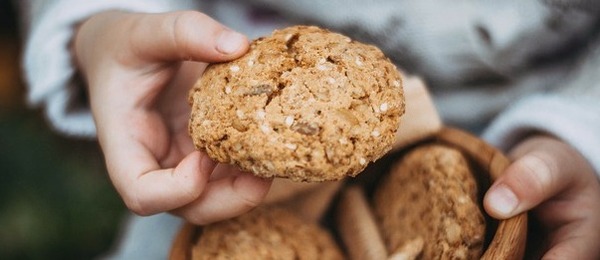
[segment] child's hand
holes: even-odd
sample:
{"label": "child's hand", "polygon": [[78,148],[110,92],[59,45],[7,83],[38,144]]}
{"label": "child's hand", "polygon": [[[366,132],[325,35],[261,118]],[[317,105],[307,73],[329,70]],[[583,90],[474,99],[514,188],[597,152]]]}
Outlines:
{"label": "child's hand", "polygon": [[129,209],[140,215],[148,215],[166,211],[170,211],[193,223],[204,224],[242,214],[258,204],[265,197],[271,181],[238,172],[227,167],[220,167],[211,175],[217,165],[205,153],[195,151],[188,131],[189,106],[187,102],[188,91],[206,66],[205,62],[218,62],[237,58],[248,50],[248,40],[242,35],[232,31],[203,14],[196,12],[181,12],[161,14],[134,14],[114,11],[95,15],[80,26],[74,44],[76,60],[89,86],[89,97],[100,143],[111,179]]}
{"label": "child's hand", "polygon": [[502,219],[507,218],[531,209],[532,217],[539,221],[544,233],[544,248],[534,249],[543,251],[544,259],[600,259],[600,248],[598,244],[600,240],[600,184],[597,176],[587,161],[576,151],[568,145],[554,138],[546,136],[537,136],[528,139],[516,147],[510,154],[514,161],[509,167],[503,176],[496,181],[486,195],[484,202],[485,208],[490,215]]}

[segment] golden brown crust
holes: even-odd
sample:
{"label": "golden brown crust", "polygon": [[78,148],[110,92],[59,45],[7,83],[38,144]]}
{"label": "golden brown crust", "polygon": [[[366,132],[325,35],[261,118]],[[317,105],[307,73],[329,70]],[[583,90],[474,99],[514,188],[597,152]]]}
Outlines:
{"label": "golden brown crust", "polygon": [[485,221],[477,200],[477,184],[466,160],[458,150],[440,145],[427,145],[418,147],[411,151],[394,166],[389,175],[384,178],[374,194],[373,201],[375,214],[380,221],[380,228],[389,251],[394,252],[409,242],[421,237],[424,241],[423,251],[420,259],[475,259],[481,256],[485,231]]}
{"label": "golden brown crust", "polygon": [[376,47],[352,41],[348,37],[315,27],[295,26],[274,32],[270,37],[258,39],[253,42],[248,53],[235,61],[210,65],[190,93],[192,112],[190,123],[190,133],[197,148],[206,150],[209,155],[220,162],[236,164],[242,169],[263,177],[284,177],[299,181],[314,181],[337,180],[349,175],[354,176],[364,169],[368,163],[376,160],[390,150],[404,110],[402,82],[396,67]]}
{"label": "golden brown crust", "polygon": [[329,234],[319,226],[311,222],[304,221],[289,211],[275,207],[271,208],[257,208],[250,212],[239,217],[205,226],[198,240],[192,249],[192,259],[196,260],[211,259],[288,259],[292,260],[299,259],[343,259],[342,253]]}

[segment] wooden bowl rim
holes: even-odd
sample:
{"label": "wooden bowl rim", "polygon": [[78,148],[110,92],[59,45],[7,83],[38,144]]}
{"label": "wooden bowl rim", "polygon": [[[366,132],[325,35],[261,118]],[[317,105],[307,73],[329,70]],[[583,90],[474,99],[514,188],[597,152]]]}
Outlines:
{"label": "wooden bowl rim", "polygon": [[[456,147],[462,151],[467,155],[485,171],[488,172],[492,181],[501,176],[506,168],[510,164],[510,160],[501,152],[484,141],[463,130],[445,126],[431,137],[422,141],[438,141]],[[527,235],[527,214],[523,213],[514,217],[503,220],[498,220],[498,224],[491,242],[483,253],[481,259],[522,259],[524,255]],[[190,259],[190,250],[193,240],[197,235],[201,227],[196,226],[189,223],[185,223],[177,234],[173,242],[170,253],[169,259],[174,260],[185,260]]]}
{"label": "wooden bowl rim", "polygon": [[[501,176],[510,163],[510,161],[503,153],[484,141],[465,131],[450,127],[443,127],[433,138],[447,144],[455,146],[461,150],[486,171],[489,173],[492,182]],[[481,259],[522,259],[525,251],[527,236],[527,213],[523,213],[508,219],[502,220],[498,220],[498,224],[491,242],[482,255]]]}

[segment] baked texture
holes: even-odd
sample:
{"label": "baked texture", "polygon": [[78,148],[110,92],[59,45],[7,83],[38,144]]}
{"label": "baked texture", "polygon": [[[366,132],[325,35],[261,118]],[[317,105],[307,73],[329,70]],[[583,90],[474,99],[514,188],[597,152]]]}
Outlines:
{"label": "baked texture", "polygon": [[423,239],[423,250],[419,259],[478,259],[482,253],[485,231],[485,220],[478,203],[477,190],[477,184],[465,158],[458,150],[437,144],[430,144],[415,148],[403,157],[382,180],[373,195],[373,205],[376,218],[380,220],[380,228],[389,252],[395,252],[416,239]]}
{"label": "baked texture", "polygon": [[250,260],[259,259],[288,259],[292,260],[301,259],[311,260],[316,259],[344,259],[338,246],[327,232],[319,226],[311,222],[304,221],[289,211],[279,208],[257,208],[250,212],[236,218],[220,222],[203,227],[201,235],[192,249],[191,255],[193,260],[214,259],[246,259]]}
{"label": "baked texture", "polygon": [[220,162],[238,165],[241,169],[262,177],[283,177],[298,181],[313,181],[338,180],[346,176],[354,176],[364,169],[368,163],[378,159],[390,150],[404,110],[403,90],[401,77],[395,66],[376,47],[356,42],[345,36],[312,26],[295,26],[272,32],[271,36],[253,41],[247,54],[231,62],[210,65],[192,89],[189,98],[192,108],[189,129],[196,147],[206,151],[211,157]]}

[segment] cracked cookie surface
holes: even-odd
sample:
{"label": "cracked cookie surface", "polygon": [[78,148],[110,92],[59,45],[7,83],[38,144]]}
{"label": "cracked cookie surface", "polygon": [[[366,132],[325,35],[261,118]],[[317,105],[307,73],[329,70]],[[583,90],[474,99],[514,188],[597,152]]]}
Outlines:
{"label": "cracked cookie surface", "polygon": [[247,54],[231,62],[210,65],[192,89],[189,98],[192,109],[189,130],[196,147],[205,151],[214,159],[220,162],[238,165],[241,169],[262,177],[283,177],[298,181],[315,181],[338,180],[346,176],[354,176],[364,169],[368,163],[377,160],[391,149],[404,107],[402,80],[396,68],[378,48],[354,41],[343,35],[312,26],[296,26],[274,31],[272,35],[253,41]]}

